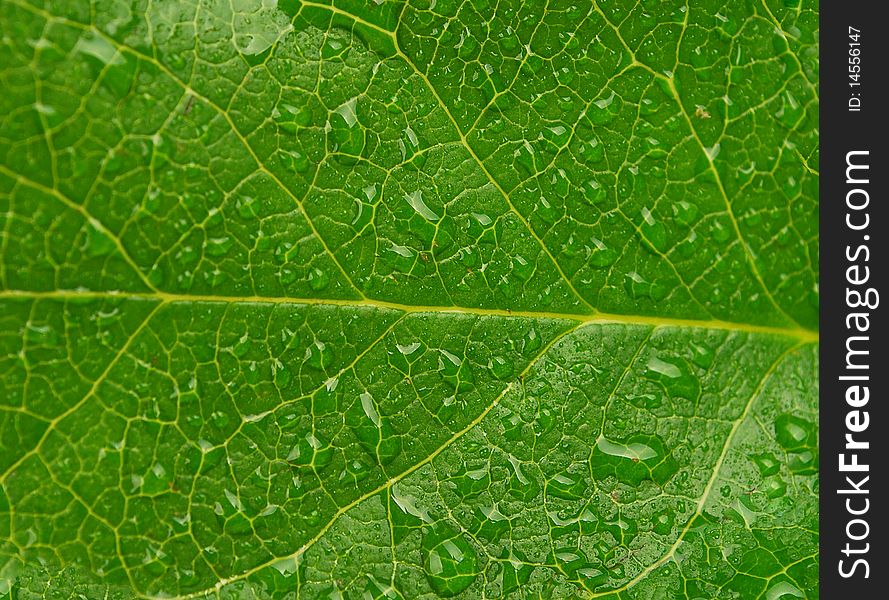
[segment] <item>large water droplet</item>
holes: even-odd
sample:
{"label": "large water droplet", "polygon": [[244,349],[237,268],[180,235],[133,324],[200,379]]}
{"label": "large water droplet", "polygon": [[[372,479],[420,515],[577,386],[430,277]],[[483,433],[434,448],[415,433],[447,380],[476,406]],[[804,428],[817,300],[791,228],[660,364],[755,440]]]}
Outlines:
{"label": "large water droplet", "polygon": [[360,414],[357,410],[350,411],[347,417],[347,422],[352,428],[363,449],[380,465],[386,465],[390,463],[401,453],[402,447],[401,437],[397,435],[388,418],[381,415],[377,404],[371,393],[365,391],[359,395]]}
{"label": "large water droplet", "polygon": [[422,195],[422,191],[417,191],[406,193],[404,197],[408,204],[419,214],[426,219],[434,222],[439,220],[440,218],[434,211],[430,209],[424,201]]}
{"label": "large water droplet", "polygon": [[448,531],[429,531],[424,533],[422,547],[424,558],[424,569],[429,583],[435,592],[444,597],[454,596],[466,590],[473,582],[479,574],[479,570],[476,552],[462,536],[456,533]]}
{"label": "large water droplet", "polygon": [[500,356],[490,358],[488,366],[492,374],[499,380],[505,380],[510,378],[514,373],[514,366],[511,358]]}
{"label": "large water droplet", "polygon": [[808,421],[794,415],[788,414],[782,414],[775,421],[774,426],[777,440],[782,447],[787,450],[803,450],[817,447],[817,437],[814,425]]}
{"label": "large water droplet", "polygon": [[310,433],[299,439],[289,452],[285,459],[289,464],[300,467],[314,468],[316,470],[320,470],[331,462],[333,457],[334,449],[328,444],[317,434]]}
{"label": "large water droplet", "polygon": [[773,584],[766,592],[766,600],[791,600],[795,598],[805,598],[805,596],[801,590],[794,585],[787,581],[781,581]]}
{"label": "large water droplet", "polygon": [[547,482],[546,491],[547,495],[567,500],[578,500],[587,496],[588,490],[586,483],[581,476],[563,472],[555,475]]}
{"label": "large water droplet", "polygon": [[646,207],[641,210],[642,219],[639,228],[647,248],[658,253],[664,253],[667,249],[668,244],[667,239],[667,230],[663,223],[656,220],[652,214]]}
{"label": "large water droplet", "polygon": [[772,453],[762,453],[760,454],[750,456],[751,459],[757,467],[763,476],[769,476],[778,473],[780,469],[780,463]]}
{"label": "large water droplet", "polygon": [[691,203],[686,201],[680,201],[673,204],[673,214],[676,221],[682,225],[689,226],[693,224],[697,218],[699,211],[697,205]]}
{"label": "large water droplet", "polygon": [[671,397],[681,397],[695,402],[700,394],[700,383],[697,377],[693,374],[689,365],[683,359],[676,357],[664,358],[653,356],[647,361],[645,377],[653,381],[660,383]]}
{"label": "large water droplet", "polygon": [[535,478],[524,468],[519,460],[513,456],[509,454],[508,459],[512,467],[512,471],[509,482],[509,490],[510,494],[522,500],[527,501],[534,499],[539,495],[540,487]]}
{"label": "large water droplet", "polygon": [[318,291],[325,289],[328,286],[330,279],[329,275],[324,271],[314,267],[310,272],[308,278],[311,289]]}
{"label": "large water droplet", "polygon": [[627,273],[625,280],[625,288],[629,295],[634,299],[646,297],[656,301],[662,300],[666,295],[668,290],[663,284],[656,282],[649,282],[643,276],[633,270],[632,272]]}
{"label": "large water droplet", "polygon": [[329,152],[336,155],[340,161],[349,164],[354,164],[364,151],[366,140],[366,128],[360,123],[357,112],[358,97],[353,97],[329,113],[327,138]]}

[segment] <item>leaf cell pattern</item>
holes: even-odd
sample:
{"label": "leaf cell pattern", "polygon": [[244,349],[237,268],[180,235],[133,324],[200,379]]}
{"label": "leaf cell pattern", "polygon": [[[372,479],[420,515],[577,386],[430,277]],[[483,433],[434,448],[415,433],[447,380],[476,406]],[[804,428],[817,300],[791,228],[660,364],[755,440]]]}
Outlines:
{"label": "leaf cell pattern", "polygon": [[358,0],[0,0],[0,435],[0,593],[13,598],[600,598],[609,600],[817,598],[818,20],[815,3],[797,0],[728,2]]}

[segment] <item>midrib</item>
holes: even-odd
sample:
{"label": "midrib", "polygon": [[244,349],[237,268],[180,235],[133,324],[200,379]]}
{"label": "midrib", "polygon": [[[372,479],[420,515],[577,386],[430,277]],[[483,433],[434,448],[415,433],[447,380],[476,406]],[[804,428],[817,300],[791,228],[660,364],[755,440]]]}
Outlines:
{"label": "midrib", "polygon": [[451,315],[491,316],[513,318],[567,320],[582,324],[606,324],[610,323],[659,327],[677,327],[711,329],[742,333],[776,335],[791,338],[804,343],[819,343],[819,332],[802,328],[770,326],[719,320],[701,320],[654,316],[607,313],[599,311],[583,314],[451,306],[411,305],[388,301],[371,299],[356,299],[352,300],[313,298],[192,294],[179,294],[167,292],[133,292],[70,290],[40,291],[14,290],[2,290],[0,294],[0,300],[25,299],[85,300],[94,299],[134,299],[159,301],[165,303],[231,303],[301,305],[392,310],[407,313]]}

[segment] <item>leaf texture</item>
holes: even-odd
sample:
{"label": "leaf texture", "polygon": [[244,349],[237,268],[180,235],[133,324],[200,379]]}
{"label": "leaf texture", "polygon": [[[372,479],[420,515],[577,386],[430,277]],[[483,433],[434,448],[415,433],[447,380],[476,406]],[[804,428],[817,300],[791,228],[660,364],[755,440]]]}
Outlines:
{"label": "leaf texture", "polygon": [[532,2],[217,0],[0,0],[0,390],[0,591],[12,598],[601,598],[606,599],[817,598],[818,189],[817,8],[812,2]]}

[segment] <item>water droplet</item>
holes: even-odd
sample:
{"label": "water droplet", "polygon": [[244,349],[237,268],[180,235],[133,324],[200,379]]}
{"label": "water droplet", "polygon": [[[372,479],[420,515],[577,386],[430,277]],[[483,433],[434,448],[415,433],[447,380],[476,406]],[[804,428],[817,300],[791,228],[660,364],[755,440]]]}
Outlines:
{"label": "water droplet", "polygon": [[686,201],[680,201],[673,204],[673,214],[676,221],[682,225],[689,226],[693,224],[697,218],[699,211],[698,206]]}
{"label": "water droplet", "polygon": [[237,212],[243,219],[251,220],[258,215],[258,206],[255,198],[249,196],[245,196],[238,199],[236,203]]}
{"label": "water droplet", "polygon": [[361,596],[361,600],[393,600],[400,599],[403,597],[388,583],[383,583],[379,581],[369,573],[366,577],[367,581]]}
{"label": "water droplet", "polygon": [[607,191],[599,182],[592,178],[582,185],[583,197],[588,203],[594,206],[597,206],[607,199]]}
{"label": "water droplet", "polygon": [[704,369],[708,368],[712,365],[714,358],[714,354],[712,350],[703,344],[692,342],[691,347],[694,352],[692,359],[692,362],[697,366]]}
{"label": "water droplet", "polygon": [[232,353],[238,358],[243,358],[250,350],[252,346],[248,333],[244,333],[238,341],[232,348]]}
{"label": "water droplet", "polygon": [[214,411],[210,416],[210,420],[212,424],[221,429],[225,429],[229,424],[231,420],[229,414],[224,411]]}
{"label": "water droplet", "polygon": [[727,219],[717,218],[713,223],[711,227],[710,232],[714,240],[721,243],[726,242],[732,235],[732,230],[731,226],[727,221]]}
{"label": "water droplet", "polygon": [[791,471],[798,474],[809,475],[818,473],[818,456],[816,451],[807,449],[801,451],[788,453],[788,466]]}
{"label": "water droplet", "polygon": [[768,498],[772,499],[779,498],[785,495],[787,486],[785,481],[780,476],[775,475],[766,478],[759,487],[762,492],[765,493]]}
{"label": "water droplet", "polygon": [[781,581],[773,584],[766,592],[766,600],[792,600],[792,598],[806,598],[802,591],[788,581]]}
{"label": "water droplet", "polygon": [[330,463],[333,457],[334,449],[316,434],[310,433],[298,440],[296,444],[293,446],[285,459],[289,464],[300,467],[314,467],[315,470],[320,470]]}
{"label": "water droplet", "polygon": [[529,142],[525,140],[522,146],[514,151],[514,158],[516,163],[522,172],[526,175],[536,175],[537,171],[535,164],[535,153]]}
{"label": "water droplet", "polygon": [[781,97],[781,106],[775,114],[775,116],[780,123],[786,127],[791,128],[795,126],[803,114],[804,108],[795,97],[790,90],[786,90]]}
{"label": "water droplet", "polygon": [[763,454],[751,455],[750,457],[763,476],[769,476],[778,473],[780,469],[780,463],[775,457],[775,456],[769,453],[761,453]]}
{"label": "water droplet", "polygon": [[280,104],[275,117],[275,121],[279,128],[287,132],[294,133],[300,129],[308,126],[312,121],[312,111],[308,104],[298,107],[287,104]]}
{"label": "water droplet", "polygon": [[603,437],[597,442],[598,449],[608,455],[631,459],[633,462],[648,460],[657,456],[657,452],[647,445],[640,443],[621,444],[610,441]]}
{"label": "water droplet", "polygon": [[700,394],[700,382],[692,372],[689,366],[682,358],[672,357],[668,359],[652,356],[647,363],[645,377],[661,384],[671,397],[681,397],[695,402]]}
{"label": "water droplet", "polygon": [[673,530],[673,526],[675,522],[675,513],[671,510],[667,509],[655,514],[652,519],[652,527],[655,532],[661,535],[670,535]]}
{"label": "water droplet", "polygon": [[413,517],[421,523],[432,523],[433,521],[426,508],[422,507],[419,499],[403,490],[401,485],[396,483],[391,487],[391,496],[392,500],[398,507],[403,515],[407,515]]}
{"label": "water droplet", "polygon": [[483,468],[465,472],[452,478],[452,482],[455,484],[457,493],[461,495],[464,499],[475,497],[490,488],[491,481],[489,470],[484,466]]}
{"label": "water droplet", "polygon": [[422,191],[415,191],[410,193],[406,193],[404,197],[408,204],[419,214],[426,219],[433,222],[437,221],[441,218],[425,204],[422,198]]}
{"label": "water droplet", "polygon": [[815,448],[817,447],[817,437],[815,427],[809,422],[799,417],[789,414],[782,414],[776,420],[774,426],[777,440],[782,447],[787,450],[801,450]]}
{"label": "water droplet", "polygon": [[618,253],[607,247],[605,243],[594,237],[590,240],[594,246],[590,249],[589,264],[596,268],[604,268],[612,265],[618,259]]}
{"label": "water droplet", "polygon": [[170,491],[171,485],[173,481],[173,473],[168,471],[161,463],[155,463],[142,480],[142,484],[140,489],[141,493],[151,495]]}
{"label": "water droplet", "polygon": [[381,465],[386,465],[392,462],[402,451],[401,439],[393,429],[388,418],[381,416],[378,405],[371,394],[365,391],[359,395],[359,401],[361,412],[351,411],[347,414],[347,424],[351,426],[354,433],[362,447],[373,459]]}
{"label": "water droplet", "polygon": [[667,295],[667,287],[661,284],[649,282],[638,273],[634,271],[627,273],[625,280],[625,289],[633,299],[638,298],[647,297],[657,301],[661,300]]}
{"label": "water droplet", "polygon": [[359,121],[357,112],[358,102],[358,97],[353,97],[329,113],[327,131],[328,150],[331,154],[335,154],[340,161],[346,164],[354,164],[364,151],[366,140],[366,129]]}
{"label": "water droplet", "polygon": [[578,500],[589,496],[587,486],[583,478],[577,475],[569,474],[564,472],[555,475],[547,482],[546,489],[547,495],[567,500]]}
{"label": "water droplet", "polygon": [[310,164],[307,157],[298,151],[287,151],[279,150],[276,154],[278,160],[283,167],[287,170],[296,173],[303,173],[308,171]]}
{"label": "water droplet", "polygon": [[512,362],[509,358],[501,356],[496,356],[489,359],[488,367],[493,375],[500,380],[505,380],[510,378],[514,373],[514,366]]}
{"label": "water droplet", "polygon": [[610,123],[617,115],[620,109],[621,101],[612,90],[610,94],[607,98],[602,98],[593,102],[588,110],[587,115],[591,122],[596,125],[604,125]]}
{"label": "water droplet", "polygon": [[308,347],[305,352],[304,358],[307,364],[312,367],[319,370],[326,370],[332,362],[333,358],[333,351],[331,347],[320,340],[316,340],[313,344]]}
{"label": "water droplet", "polygon": [[463,361],[456,355],[444,349],[440,349],[441,356],[439,357],[438,366],[443,375],[450,376],[456,376]]}
{"label": "water droplet", "polygon": [[646,208],[642,208],[641,213],[643,220],[639,227],[641,233],[646,246],[657,253],[664,253],[667,249],[667,231],[663,223],[656,221],[651,212]]}
{"label": "water droplet", "polygon": [[325,271],[314,267],[310,272],[308,278],[311,289],[318,291],[325,289],[329,285],[330,277]]}
{"label": "water droplet", "polygon": [[536,351],[541,347],[542,341],[541,337],[535,328],[531,327],[525,334],[522,339],[522,344],[521,351],[524,353],[532,353]]}
{"label": "water droplet", "polygon": [[87,229],[86,252],[89,257],[105,256],[115,251],[115,245],[114,241],[99,229],[96,225],[91,223]]}
{"label": "water droplet", "polygon": [[405,246],[392,243],[384,255],[385,261],[395,269],[405,273],[409,273],[416,261],[416,252],[411,248]]}
{"label": "water droplet", "polygon": [[466,590],[473,582],[479,574],[476,552],[462,536],[456,533],[444,530],[440,525],[438,531],[432,530],[425,532],[423,536],[422,547],[424,558],[424,569],[430,585],[437,594],[447,597],[454,596]]}
{"label": "water droplet", "polygon": [[651,480],[660,485],[664,485],[678,470],[679,464],[672,454],[666,453],[662,439],[653,435],[636,435],[625,441],[616,441],[600,437],[589,460],[592,475],[597,480],[613,477],[626,484],[636,486],[646,480]]}
{"label": "water droplet", "polygon": [[93,33],[88,33],[78,39],[74,47],[74,51],[88,55],[98,60],[105,65],[120,65],[124,64],[125,60],[123,55],[119,53],[112,43],[103,37]]}
{"label": "water droplet", "polygon": [[518,459],[509,454],[508,459],[512,466],[513,472],[510,477],[509,484],[509,491],[511,495],[522,500],[527,501],[534,499],[539,495],[540,487],[535,478],[523,470],[521,463]]}
{"label": "water droplet", "polygon": [[512,273],[516,275],[516,277],[522,281],[528,281],[531,277],[536,269],[536,265],[527,260],[521,255],[517,255],[512,258],[511,264],[512,268]]}

